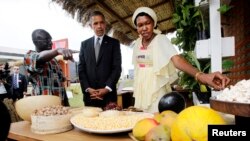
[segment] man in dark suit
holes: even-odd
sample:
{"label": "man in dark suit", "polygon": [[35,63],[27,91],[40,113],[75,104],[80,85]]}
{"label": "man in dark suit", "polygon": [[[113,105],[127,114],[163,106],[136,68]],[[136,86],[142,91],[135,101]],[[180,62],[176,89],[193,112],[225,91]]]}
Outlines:
{"label": "man in dark suit", "polygon": [[79,78],[82,90],[84,94],[84,100],[85,106],[92,106],[105,108],[104,107],[111,102],[117,102],[117,94],[116,85],[120,77],[121,73],[121,57],[120,42],[117,40],[106,35],[105,34],[106,24],[104,15],[100,11],[95,11],[90,14],[90,26],[95,33],[94,37],[89,38],[81,43],[81,48],[79,56]]}
{"label": "man in dark suit", "polygon": [[15,100],[20,99],[24,97],[24,96],[27,92],[27,81],[25,76],[19,73],[19,68],[18,66],[14,66],[13,68],[12,81],[12,97],[13,101],[17,101]]}

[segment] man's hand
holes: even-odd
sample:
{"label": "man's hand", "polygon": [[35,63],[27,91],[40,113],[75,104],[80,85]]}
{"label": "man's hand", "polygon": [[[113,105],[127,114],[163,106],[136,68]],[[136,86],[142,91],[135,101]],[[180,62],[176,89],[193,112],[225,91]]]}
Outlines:
{"label": "man's hand", "polygon": [[72,50],[63,48],[57,48],[57,51],[59,55],[62,55],[64,60],[72,60],[70,61],[74,62],[73,53],[79,53],[79,51]]}
{"label": "man's hand", "polygon": [[93,99],[103,100],[102,97],[99,97],[99,93],[98,90],[91,88],[89,88],[88,91],[90,94],[90,98]]}
{"label": "man's hand", "polygon": [[210,86],[216,90],[222,90],[226,87],[227,87],[230,82],[230,79],[226,76],[222,74],[219,72],[216,72],[207,74],[203,73],[201,74],[197,77],[198,81],[199,81],[203,84]]}
{"label": "man's hand", "polygon": [[109,92],[109,90],[105,88],[100,88],[102,89],[98,89],[98,96],[102,98],[105,97],[103,96]]}

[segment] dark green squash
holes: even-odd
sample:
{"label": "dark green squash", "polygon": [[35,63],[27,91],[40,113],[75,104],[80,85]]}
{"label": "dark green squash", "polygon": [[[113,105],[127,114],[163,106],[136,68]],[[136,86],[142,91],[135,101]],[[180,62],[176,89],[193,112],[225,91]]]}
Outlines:
{"label": "dark green squash", "polygon": [[168,93],[163,96],[160,100],[158,105],[158,109],[160,113],[163,111],[167,110],[171,110],[177,113],[178,113],[183,110],[186,106],[186,103],[185,98],[179,93],[174,91],[169,93]]}

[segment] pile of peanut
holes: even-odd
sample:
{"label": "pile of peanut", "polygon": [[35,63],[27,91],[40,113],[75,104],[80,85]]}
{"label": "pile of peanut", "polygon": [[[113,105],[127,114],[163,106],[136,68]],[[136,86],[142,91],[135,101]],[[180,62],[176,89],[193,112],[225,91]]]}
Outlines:
{"label": "pile of peanut", "polygon": [[61,106],[62,105],[56,105],[52,106],[47,106],[40,109],[35,110],[33,114],[33,115],[38,116],[48,116],[61,115],[65,115],[69,113],[69,108]]}

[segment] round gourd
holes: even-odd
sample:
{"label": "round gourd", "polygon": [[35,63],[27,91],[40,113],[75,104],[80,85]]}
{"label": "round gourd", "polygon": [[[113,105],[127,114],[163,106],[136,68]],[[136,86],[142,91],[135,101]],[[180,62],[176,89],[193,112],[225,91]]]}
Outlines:
{"label": "round gourd", "polygon": [[61,100],[59,96],[47,95],[40,95],[36,96],[29,96],[21,99],[17,101],[16,100],[15,106],[17,114],[24,120],[27,121],[31,121],[31,114],[32,114],[34,110],[44,108],[42,107],[57,105],[61,105]]}
{"label": "round gourd", "polygon": [[158,105],[158,109],[161,114],[162,111],[169,110],[173,111],[177,113],[178,113],[183,110],[186,106],[186,102],[183,96],[177,92],[172,92],[165,94],[160,100]]}

